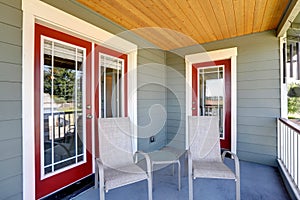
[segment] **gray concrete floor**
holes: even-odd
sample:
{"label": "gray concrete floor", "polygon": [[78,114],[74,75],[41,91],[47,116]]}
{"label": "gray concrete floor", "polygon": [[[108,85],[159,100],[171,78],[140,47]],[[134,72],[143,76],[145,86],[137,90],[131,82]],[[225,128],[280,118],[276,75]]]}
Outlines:
{"label": "gray concrete floor", "polygon": [[[241,200],[285,200],[290,198],[284,186],[278,170],[277,168],[244,161],[240,161],[241,175]],[[188,199],[188,182],[185,169],[184,171],[185,166],[182,167],[182,184],[181,191],[177,191],[177,177],[176,170],[174,177],[172,174],[172,166],[168,166],[154,172],[154,179],[153,200],[184,200]],[[194,182],[194,199],[213,200],[228,200],[235,199],[235,182],[231,180],[209,179],[196,179]],[[121,199],[140,200],[147,200],[147,181],[143,181],[136,183],[111,190],[106,193],[106,200],[117,200]],[[91,188],[75,197],[74,200],[86,200],[99,199],[99,193],[98,189]],[[233,161],[226,159],[226,163],[229,167],[233,168]]]}

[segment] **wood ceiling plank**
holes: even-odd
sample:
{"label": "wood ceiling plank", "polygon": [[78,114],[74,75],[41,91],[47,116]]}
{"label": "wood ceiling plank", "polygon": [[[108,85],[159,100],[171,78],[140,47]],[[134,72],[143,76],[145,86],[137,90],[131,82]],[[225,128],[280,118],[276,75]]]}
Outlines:
{"label": "wood ceiling plank", "polygon": [[[101,6],[105,9],[100,11],[105,14],[107,12],[109,13],[110,17],[111,20],[115,21],[115,22],[123,25],[126,29],[131,30],[141,27],[150,27],[151,25],[155,26],[157,26],[157,24],[154,25],[154,22],[150,22],[149,20],[142,19],[138,16],[135,13],[140,14],[140,12],[136,12],[136,10],[132,8],[132,6],[122,4],[122,2],[114,1],[110,1],[109,3],[105,1],[101,1]],[[177,46],[183,45],[177,42],[177,40],[162,31],[157,31],[155,35],[157,37],[150,37],[149,40],[150,42],[158,44],[158,43],[153,41],[160,41],[160,47],[164,49],[171,42],[176,43]],[[169,38],[169,40],[171,41],[167,42],[165,40],[161,40],[160,38]],[[126,16],[126,18],[121,18],[118,16]],[[124,19],[126,19],[126,23],[124,23]],[[142,37],[145,35],[139,35]]]}
{"label": "wood ceiling plank", "polygon": [[189,34],[189,32],[185,32],[185,34],[193,38],[199,43],[204,42],[205,40],[205,38],[203,38],[203,34],[202,34],[201,30],[203,27],[203,25],[199,22],[197,18],[194,10],[189,1],[183,0],[177,0],[178,5],[181,9],[184,14],[185,18],[189,20],[191,24],[192,27],[189,27],[195,30],[193,33],[194,34]]}
{"label": "wood ceiling plank", "polygon": [[[170,19],[174,17],[170,15],[172,14],[166,11],[164,8],[162,8],[160,3],[156,3],[152,0],[149,0],[145,1],[141,1],[135,2],[135,4],[137,3],[139,5],[139,4],[143,5],[146,9],[147,10],[152,12],[146,12],[147,15],[152,18],[153,17],[157,23],[161,23],[165,28],[173,29],[177,30],[178,27],[177,24],[170,20]],[[137,7],[140,7],[141,9],[141,5]]]}
{"label": "wood ceiling plank", "polygon": [[[172,38],[174,38],[173,42],[171,39],[171,42],[177,43],[178,48],[179,47],[185,45],[185,44],[189,39],[183,39],[186,37],[192,37],[185,34],[189,32],[187,30],[183,31],[181,27],[176,24],[178,24],[176,20],[172,20],[174,19],[174,15],[172,13],[168,12],[166,8],[162,6],[162,4],[155,3],[152,1],[141,1],[141,2],[146,9],[149,9],[153,12],[147,12],[150,13],[149,17],[154,17],[158,22],[162,22],[163,26],[166,27],[165,31],[169,33]],[[160,13],[159,15],[156,13]]]}
{"label": "wood ceiling plank", "polygon": [[136,26],[136,28],[141,27],[155,27],[159,25],[151,18],[150,19],[147,15],[143,14],[148,12],[144,12],[142,11],[146,9],[144,7],[138,8],[136,8],[134,4],[133,5],[130,1],[118,0],[110,0],[110,2],[115,2],[114,6],[117,6],[119,10],[119,12],[124,14],[124,16],[129,16],[133,19],[139,20],[140,24]]}
{"label": "wood ceiling plank", "polygon": [[202,10],[204,13],[206,17],[206,19],[209,19],[209,23],[212,28],[212,30],[218,41],[219,40],[224,39],[223,35],[221,31],[221,29],[216,16],[212,6],[212,4],[210,0],[202,0],[201,3]]}
{"label": "wood ceiling plank", "polygon": [[223,0],[222,3],[223,6],[225,11],[225,15],[229,31],[230,35],[230,37],[234,37],[238,35],[237,34],[236,22],[234,9],[233,2],[232,0]]}
{"label": "wood ceiling plank", "polygon": [[273,12],[273,16],[272,27],[278,28],[281,18],[282,18],[285,11],[288,5],[289,1],[290,0],[277,0],[277,7],[274,9],[278,12]]}
{"label": "wood ceiling plank", "polygon": [[179,41],[181,44],[181,46],[184,46],[186,41],[186,39],[182,39],[182,35],[186,36],[187,37],[194,37],[192,36],[187,36],[186,33],[189,33],[185,26],[181,26],[178,22],[178,19],[175,13],[170,12],[162,3],[157,3],[157,1],[149,0],[151,1],[144,1],[142,2],[146,2],[151,5],[149,6],[156,7],[154,14],[157,15],[157,13],[160,13],[161,19],[161,21],[165,21],[165,23],[169,26],[167,26],[170,30],[174,30],[174,32],[178,35],[180,35],[181,34]]}
{"label": "wood ceiling plank", "polygon": [[245,0],[245,30],[244,34],[248,34],[252,33],[253,29],[254,15],[255,4],[255,0],[249,1],[251,0]]}
{"label": "wood ceiling plank", "polygon": [[[189,0],[188,3],[190,4],[197,19],[197,21],[199,25],[198,30],[199,28],[199,30],[203,36],[204,42],[214,41],[218,39],[217,38],[213,31],[211,26],[209,22],[209,19],[207,19],[205,14],[203,12],[202,7],[200,2],[196,0]],[[202,26],[202,30],[200,29]]]}
{"label": "wood ceiling plank", "polygon": [[268,0],[266,6],[265,12],[263,18],[262,25],[261,23],[260,31],[268,30],[276,28],[277,27],[273,27],[273,25],[272,21],[274,20],[273,17],[274,11],[277,7],[278,1],[276,0]]}
{"label": "wood ceiling plank", "polygon": [[175,15],[177,19],[177,23],[179,23],[186,31],[182,33],[192,37],[197,35],[201,35],[201,32],[196,28],[198,27],[193,27],[193,25],[190,20],[187,16],[188,13],[184,13],[184,12],[181,8],[177,3],[177,1],[170,3],[170,1],[166,0],[161,0],[161,2],[168,11]]}
{"label": "wood ceiling plank", "polygon": [[127,13],[126,17],[122,17],[122,15],[125,11],[118,5],[113,1],[109,2],[100,0],[77,0],[79,1],[83,4],[86,5],[91,8],[97,12],[101,14],[105,17],[113,21],[118,24],[122,25],[124,27],[129,30],[137,27],[136,23],[145,23],[143,22],[136,21],[139,19],[133,19],[132,20],[133,16]]}
{"label": "wood ceiling plank", "polygon": [[[148,9],[148,12],[142,12],[146,10],[147,10],[147,7],[143,4],[139,3],[139,1],[133,1],[135,2],[119,0],[115,0],[117,3],[127,8],[131,8],[131,12],[134,13],[136,18],[139,18],[139,20],[143,21],[148,25],[144,26],[145,27],[161,27],[158,29],[156,29],[156,37],[151,40],[156,40],[160,39],[157,37],[166,38],[177,46],[181,46],[180,45],[178,38],[175,38],[175,34],[172,34],[171,31],[164,30],[167,26],[158,17],[154,16],[158,14],[154,11],[152,9]],[[156,14],[155,15],[150,13],[156,13]],[[142,28],[144,28],[143,27],[139,27]]]}
{"label": "wood ceiling plank", "polygon": [[243,35],[245,32],[245,7],[244,0],[233,0],[234,11],[235,15],[236,23],[237,32],[237,36]]}
{"label": "wood ceiling plank", "polygon": [[215,15],[217,18],[218,23],[221,28],[222,33],[224,38],[230,38],[230,34],[228,28],[228,26],[225,15],[225,11],[222,4],[222,0],[211,0],[212,5],[214,5],[214,9]]}
{"label": "wood ceiling plank", "polygon": [[[157,10],[156,14],[159,13],[160,13],[160,17],[162,21],[163,21],[167,24],[169,29],[177,31],[183,34],[189,33],[189,30],[186,29],[186,27],[180,25],[180,23],[178,23],[178,19],[175,13],[169,12],[169,10],[161,3],[157,3],[157,1],[155,0],[150,0],[146,2],[150,2],[152,6],[153,6],[157,8],[156,10]],[[143,2],[145,2],[144,0]]]}
{"label": "wood ceiling plank", "polygon": [[267,0],[256,0],[256,2],[254,12],[254,16],[253,27],[252,32],[255,33],[260,31],[261,30],[260,28],[262,24],[263,20],[263,17],[265,13],[267,2]]}
{"label": "wood ceiling plank", "polygon": [[[160,47],[162,49],[169,48],[170,46],[169,41],[166,40],[168,39],[161,39],[163,38],[159,36],[155,30],[150,28],[146,29],[142,29],[137,29],[131,30],[138,35],[139,35],[145,39],[149,41],[158,47]],[[152,38],[156,38],[155,40]]]}
{"label": "wood ceiling plank", "polygon": [[195,44],[195,40],[199,44],[213,41],[267,30],[276,28],[290,0],[195,0],[147,0],[142,1],[138,0],[77,0],[77,1],[116,23],[129,30],[147,27],[160,27],[163,29],[149,29],[139,30],[137,34],[163,49],[169,50],[170,49],[179,48]]}

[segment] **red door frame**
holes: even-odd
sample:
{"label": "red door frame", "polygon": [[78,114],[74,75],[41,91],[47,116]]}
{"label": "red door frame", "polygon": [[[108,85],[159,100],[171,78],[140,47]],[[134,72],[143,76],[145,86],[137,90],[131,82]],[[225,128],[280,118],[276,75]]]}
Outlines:
{"label": "red door frame", "polygon": [[[35,23],[35,50],[34,83],[34,90],[36,95],[34,97],[34,101],[35,137],[35,192],[36,190],[35,198],[38,199],[58,190],[87,176],[92,174],[92,129],[91,120],[87,119],[86,122],[86,163],[82,164],[70,169],[41,180],[41,170],[40,163],[41,159],[40,144],[40,108],[41,104],[40,99],[40,86],[41,66],[40,68],[41,60],[41,35],[46,36],[55,39],[73,44],[82,47],[86,49],[86,104],[91,106],[91,54],[92,44],[88,42],[75,37],[46,27]],[[91,114],[89,110],[88,109],[86,114]]]}
{"label": "red door frame", "polygon": [[102,53],[119,58],[124,60],[124,117],[128,117],[128,81],[127,77],[128,69],[128,55],[107,48],[97,44],[95,44],[94,54],[95,60],[94,78],[95,80],[95,92],[94,90],[95,98],[95,139],[96,137],[95,144],[95,156],[99,158],[99,149],[98,130],[98,126],[97,119],[100,118],[99,107],[99,102],[100,104],[99,97],[99,88],[100,84],[99,79],[100,81],[99,69],[99,65],[100,61],[99,58],[99,54]]}
{"label": "red door frame", "polygon": [[213,61],[208,62],[198,63],[192,65],[192,89],[193,87],[192,96],[192,108],[197,108],[192,111],[192,116],[197,116],[199,108],[198,103],[198,69],[204,67],[223,65],[224,67],[224,72],[225,94],[225,110],[224,117],[225,121],[224,125],[225,135],[225,140],[220,139],[221,143],[221,148],[231,150],[231,62],[230,58],[225,60]]}

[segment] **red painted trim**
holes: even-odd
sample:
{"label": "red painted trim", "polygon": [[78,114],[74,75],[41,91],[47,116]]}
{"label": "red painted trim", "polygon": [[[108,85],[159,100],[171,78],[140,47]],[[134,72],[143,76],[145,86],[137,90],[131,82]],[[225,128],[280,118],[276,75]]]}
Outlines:
{"label": "red painted trim", "polygon": [[127,55],[107,48],[99,45],[95,44],[95,48],[94,52],[95,62],[94,76],[95,82],[95,92],[94,90],[95,96],[95,115],[97,116],[95,119],[95,138],[97,138],[95,141],[95,152],[96,156],[99,156],[99,150],[98,129],[98,125],[97,120],[100,116],[99,109],[99,102],[100,104],[99,95],[99,84],[100,86],[99,79],[100,79],[99,74],[99,53],[104,53],[124,60],[124,110],[126,118],[128,115],[128,78],[127,80],[128,64]]}
{"label": "red painted trim", "polygon": [[192,65],[192,110],[193,108],[192,113],[193,116],[197,116],[198,114],[198,71],[196,66]]}
{"label": "red painted trim", "polygon": [[43,35],[55,39],[73,44],[81,47],[86,48],[87,57],[86,64],[86,103],[91,105],[91,43],[72,36],[43,26],[35,23],[35,49],[34,47],[35,55],[34,78],[35,83],[34,84],[35,95],[34,100],[34,105],[35,133],[35,178],[36,200],[51,193],[59,189],[79,180],[88,175],[92,174],[92,147],[91,120],[87,119],[86,123],[86,128],[87,162],[78,166],[45,179],[41,181],[40,154],[41,156],[40,147],[40,104],[41,106],[40,97],[40,76],[41,76],[40,72],[41,51],[40,53],[41,45],[41,36]]}
{"label": "red painted trim", "polygon": [[[224,65],[224,70],[225,92],[225,111],[224,115],[225,119],[225,140],[221,140],[221,146],[222,148],[231,149],[231,59],[226,59],[228,60],[212,61],[208,62],[198,63],[192,65],[192,87],[193,91],[192,98],[192,103],[193,107],[197,108],[197,109],[192,111],[192,115],[194,116],[198,115],[198,77],[197,69],[203,67],[222,65]],[[193,102],[197,102],[194,105]]]}

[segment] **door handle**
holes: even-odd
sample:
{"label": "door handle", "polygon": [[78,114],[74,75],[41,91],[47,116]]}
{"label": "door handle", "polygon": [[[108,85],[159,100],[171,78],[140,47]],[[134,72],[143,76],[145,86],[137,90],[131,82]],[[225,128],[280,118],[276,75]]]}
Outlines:
{"label": "door handle", "polygon": [[192,110],[196,110],[196,108],[192,108]]}
{"label": "door handle", "polygon": [[86,117],[89,119],[92,119],[93,117],[93,115],[89,114],[88,113]]}

